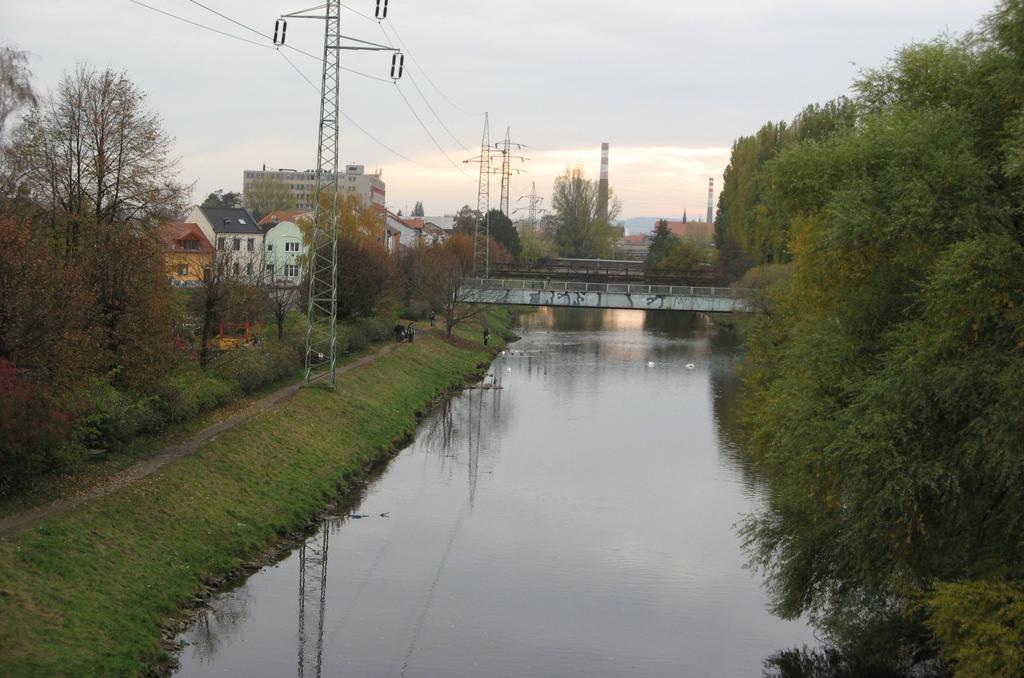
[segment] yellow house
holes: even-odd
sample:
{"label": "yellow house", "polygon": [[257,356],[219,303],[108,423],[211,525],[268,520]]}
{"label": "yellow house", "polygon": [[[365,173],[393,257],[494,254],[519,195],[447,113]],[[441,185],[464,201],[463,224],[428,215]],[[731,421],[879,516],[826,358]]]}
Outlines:
{"label": "yellow house", "polygon": [[199,284],[209,275],[213,261],[214,248],[197,224],[191,223],[166,223],[159,227],[157,233],[164,250],[168,277],[172,285],[184,287],[191,287]]}

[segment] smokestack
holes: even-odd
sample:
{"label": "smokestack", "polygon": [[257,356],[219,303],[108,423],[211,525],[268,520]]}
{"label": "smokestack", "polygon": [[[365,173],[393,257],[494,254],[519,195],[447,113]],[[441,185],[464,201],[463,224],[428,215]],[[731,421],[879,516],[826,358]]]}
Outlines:
{"label": "smokestack", "polygon": [[713,209],[714,187],[714,179],[709,177],[708,203],[707,206],[707,223],[713,223],[714,218]]}
{"label": "smokestack", "polygon": [[609,190],[609,143],[602,143],[602,152],[600,178],[598,190],[597,207],[597,218],[604,222],[608,222]]}

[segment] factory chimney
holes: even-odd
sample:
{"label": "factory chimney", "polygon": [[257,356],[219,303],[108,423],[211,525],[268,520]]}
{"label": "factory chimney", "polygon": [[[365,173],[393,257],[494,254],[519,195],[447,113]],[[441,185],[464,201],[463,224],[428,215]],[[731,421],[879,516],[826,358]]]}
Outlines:
{"label": "factory chimney", "polygon": [[707,206],[707,223],[713,223],[714,219],[713,209],[714,189],[714,179],[709,177],[708,203]]}
{"label": "factory chimney", "polygon": [[597,201],[597,218],[601,221],[607,223],[609,214],[608,212],[609,200],[609,143],[602,143],[601,167]]}

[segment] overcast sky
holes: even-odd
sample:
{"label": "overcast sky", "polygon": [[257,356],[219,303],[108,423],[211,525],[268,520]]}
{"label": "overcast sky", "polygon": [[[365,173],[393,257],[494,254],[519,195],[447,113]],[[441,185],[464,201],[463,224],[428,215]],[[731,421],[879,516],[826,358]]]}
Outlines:
{"label": "overcast sky", "polygon": [[[414,162],[400,158],[344,121],[340,161],[382,170],[390,208],[404,210],[420,199],[430,215],[448,213],[476,200],[476,167],[461,162],[479,153],[484,111],[490,112],[492,142],[503,138],[508,126],[530,160],[513,182],[512,198],[529,193],[532,180],[548,206],[552,180],[568,166],[580,165],[596,179],[602,141],[611,143],[611,183],[623,203],[623,217],[704,215],[708,177],[715,177],[718,191],[732,141],[768,120],[789,119],[804,106],[846,93],[859,68],[881,65],[900,45],[973,29],[995,3],[991,0],[656,0],[391,0],[385,35],[375,21],[343,9],[344,34],[406,46],[408,73],[398,87],[446,153],[439,152],[391,84],[343,72],[342,110],[373,136]],[[44,92],[79,61],[124,70],[144,91],[174,137],[183,180],[195,183],[193,198],[199,202],[213,189],[240,190],[243,170],[266,166],[305,169],[315,167],[319,96],[274,49],[224,37],[121,0],[0,0],[0,41],[29,51],[37,86]],[[267,34],[280,14],[307,8],[310,0],[201,0],[204,4]],[[186,0],[140,0],[168,12],[268,46],[268,42]],[[291,20],[287,44],[314,53],[322,51],[322,22]],[[387,80],[391,58],[383,53],[345,52],[346,66]],[[283,52],[313,82],[320,81],[319,62],[288,49]],[[344,0],[346,6],[372,17],[375,0]]]}

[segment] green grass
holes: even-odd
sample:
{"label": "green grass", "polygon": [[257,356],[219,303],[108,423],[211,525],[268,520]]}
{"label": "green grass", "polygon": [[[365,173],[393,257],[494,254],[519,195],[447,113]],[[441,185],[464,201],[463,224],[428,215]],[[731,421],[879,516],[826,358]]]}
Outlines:
{"label": "green grass", "polygon": [[[415,429],[415,416],[443,390],[459,384],[491,359],[482,348],[461,348],[427,332],[366,368],[339,377],[337,392],[305,389],[286,405],[219,437],[197,454],[172,465],[137,484],[0,543],[0,676],[137,675],[163,659],[158,632],[163,621],[179,616],[204,582],[228,573],[316,515],[341,490],[352,487],[371,465],[392,454],[394,444]],[[492,351],[502,348],[503,311],[495,310],[485,317],[495,335]],[[309,422],[325,423],[313,429]]]}

